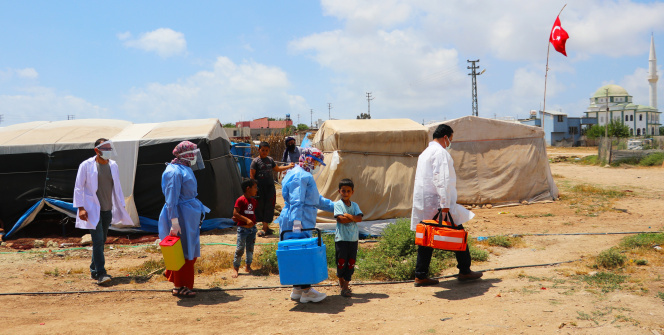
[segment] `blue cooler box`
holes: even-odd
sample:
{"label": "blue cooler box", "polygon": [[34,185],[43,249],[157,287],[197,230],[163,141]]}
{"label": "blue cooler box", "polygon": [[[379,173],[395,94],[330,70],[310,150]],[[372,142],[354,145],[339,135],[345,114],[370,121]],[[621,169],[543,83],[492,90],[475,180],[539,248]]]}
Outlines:
{"label": "blue cooler box", "polygon": [[280,243],[278,241],[277,258],[281,285],[299,285],[316,284],[328,278],[328,272],[326,254],[326,247],[322,242],[320,229],[315,228],[303,229],[301,231],[314,230],[318,231],[318,237],[298,239],[283,240],[284,233],[293,232],[290,230],[282,231]]}

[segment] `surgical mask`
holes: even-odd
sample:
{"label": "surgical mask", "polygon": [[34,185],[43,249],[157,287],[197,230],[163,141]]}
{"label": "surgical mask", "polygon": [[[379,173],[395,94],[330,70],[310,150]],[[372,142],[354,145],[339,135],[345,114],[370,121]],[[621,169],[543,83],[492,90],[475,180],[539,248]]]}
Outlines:
{"label": "surgical mask", "polygon": [[109,160],[112,156],[112,151],[101,151],[101,158],[105,160]]}
{"label": "surgical mask", "polygon": [[452,143],[450,139],[449,138],[448,136],[448,145],[444,148],[447,150],[449,150],[451,147]]}

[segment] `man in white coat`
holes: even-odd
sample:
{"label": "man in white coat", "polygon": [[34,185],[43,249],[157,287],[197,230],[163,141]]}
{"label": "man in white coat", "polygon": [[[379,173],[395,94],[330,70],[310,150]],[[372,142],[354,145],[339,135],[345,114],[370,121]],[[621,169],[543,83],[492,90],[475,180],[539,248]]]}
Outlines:
{"label": "man in white coat", "polygon": [[76,179],[73,200],[73,206],[78,208],[78,213],[76,221],[76,227],[82,229],[89,229],[92,239],[92,259],[90,267],[91,277],[100,285],[105,285],[111,283],[111,278],[107,273],[105,268],[104,247],[110,225],[120,223],[124,225],[132,225],[132,221],[125,208],[125,203],[119,177],[119,170],[116,162],[110,159],[114,152],[112,142],[101,137],[95,143],[96,156],[89,158],[80,164]]}
{"label": "man in white coat", "polygon": [[[414,186],[413,206],[411,218],[411,230],[415,231],[417,224],[423,220],[431,220],[441,208],[444,216],[447,212],[451,215],[455,225],[459,226],[473,218],[474,214],[457,203],[456,178],[452,157],[447,150],[451,145],[453,137],[453,130],[449,125],[440,124],[434,132],[433,139],[419,157],[416,172]],[[429,278],[429,267],[433,251],[431,247],[418,246],[418,251],[415,275],[415,287],[439,284],[437,280]],[[458,279],[462,281],[477,279],[483,276],[481,272],[474,272],[470,270],[471,258],[468,248],[466,250],[455,252],[459,271]]]}

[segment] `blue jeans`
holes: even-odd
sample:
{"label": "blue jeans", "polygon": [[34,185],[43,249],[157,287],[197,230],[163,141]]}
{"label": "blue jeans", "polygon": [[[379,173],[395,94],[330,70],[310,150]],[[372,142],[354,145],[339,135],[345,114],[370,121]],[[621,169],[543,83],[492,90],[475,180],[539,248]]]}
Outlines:
{"label": "blue jeans", "polygon": [[237,246],[234,258],[233,265],[236,269],[240,267],[242,255],[243,255],[246,247],[246,265],[249,266],[252,264],[253,259],[254,247],[256,239],[257,228],[254,225],[252,228],[238,227],[237,230]]}
{"label": "blue jeans", "polygon": [[91,275],[96,278],[106,275],[104,251],[104,247],[109,227],[112,220],[112,211],[100,211],[100,219],[95,229],[91,229],[89,230],[92,240],[92,259],[90,267]]}

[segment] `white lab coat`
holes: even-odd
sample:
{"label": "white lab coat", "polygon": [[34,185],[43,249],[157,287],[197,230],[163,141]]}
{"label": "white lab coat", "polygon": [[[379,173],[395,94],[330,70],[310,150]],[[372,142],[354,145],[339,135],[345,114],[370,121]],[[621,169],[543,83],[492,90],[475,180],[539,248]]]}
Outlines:
{"label": "white lab coat", "polygon": [[456,225],[460,225],[470,220],[474,217],[473,213],[457,203],[456,178],[453,160],[450,154],[436,141],[431,141],[428,146],[419,156],[417,166],[415,177],[413,199],[413,205],[411,219],[411,230],[415,231],[417,224],[423,220],[429,220],[433,218],[439,208],[448,208]]}
{"label": "white lab coat", "polygon": [[[100,219],[100,204],[96,194],[98,187],[98,173],[96,161],[96,156],[95,156],[81,163],[78,170],[75,186],[73,200],[73,205],[75,208],[82,207],[88,212],[88,221],[81,220],[77,210],[76,223],[76,228],[85,229],[95,229]],[[120,181],[119,176],[119,170],[117,165],[113,160],[109,160],[110,168],[113,181],[112,210],[112,225],[134,226],[132,220],[125,208],[125,203]]]}

